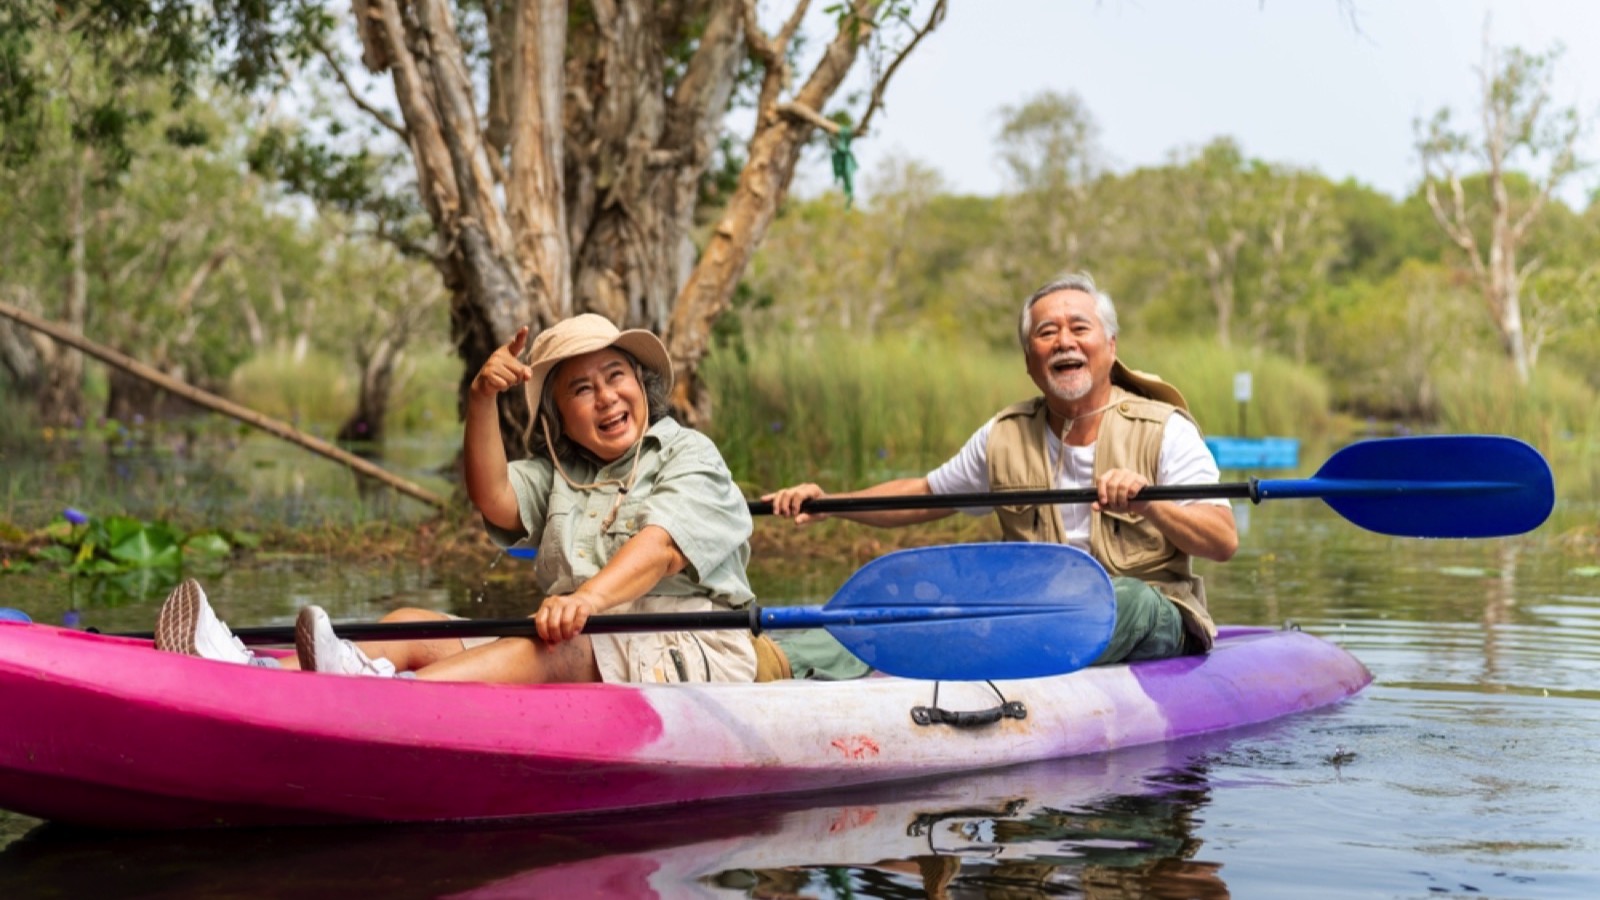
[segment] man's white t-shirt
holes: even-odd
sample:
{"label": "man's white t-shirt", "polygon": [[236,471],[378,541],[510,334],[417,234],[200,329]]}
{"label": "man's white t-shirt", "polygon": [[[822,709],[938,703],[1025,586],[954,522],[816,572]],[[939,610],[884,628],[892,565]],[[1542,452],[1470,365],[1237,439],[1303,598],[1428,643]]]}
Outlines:
{"label": "man's white t-shirt", "polygon": [[[1214,458],[1195,425],[1186,416],[1174,414],[1166,424],[1154,483],[1165,485],[1192,484],[1216,484],[1219,480],[1219,471]],[[987,450],[993,419],[978,430],[955,456],[927,475],[932,494],[990,492]],[[1065,448],[1068,456],[1062,461],[1063,444],[1057,434],[1047,435],[1048,457],[1056,475],[1053,486],[1058,490],[1093,487],[1095,445]],[[1086,503],[1058,504],[1069,545],[1088,552],[1090,532],[1090,505]],[[1226,498],[1175,501],[1182,505],[1197,503],[1230,506]],[[985,515],[991,512],[991,507],[963,509],[970,515]]]}

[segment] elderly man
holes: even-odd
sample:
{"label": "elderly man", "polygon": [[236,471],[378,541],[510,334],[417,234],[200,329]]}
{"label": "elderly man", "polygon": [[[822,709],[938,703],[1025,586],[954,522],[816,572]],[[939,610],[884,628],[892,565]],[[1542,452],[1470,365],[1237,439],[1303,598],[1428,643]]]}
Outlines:
{"label": "elderly man", "polygon": [[[1139,501],[1139,492],[1149,484],[1216,484],[1218,470],[1179,391],[1159,378],[1127,368],[1116,358],[1117,316],[1113,302],[1085,273],[1058,278],[1035,291],[1022,306],[1018,331],[1028,373],[1043,395],[1009,406],[980,428],[955,457],[924,477],[895,480],[836,497],[994,492],[1095,487],[1099,498],[1091,505],[994,507],[1006,540],[1062,542],[1090,552],[1112,575],[1117,597],[1117,622],[1110,643],[1096,664],[1177,656],[1208,651],[1217,630],[1208,612],[1202,579],[1191,572],[1192,556],[1226,562],[1237,550],[1238,537],[1231,508],[1226,500]],[[825,494],[816,484],[801,484],[766,495],[775,512],[803,524],[825,516],[801,512],[802,502]],[[838,514],[856,521],[887,528],[929,521],[951,514],[951,510],[912,509]]]}

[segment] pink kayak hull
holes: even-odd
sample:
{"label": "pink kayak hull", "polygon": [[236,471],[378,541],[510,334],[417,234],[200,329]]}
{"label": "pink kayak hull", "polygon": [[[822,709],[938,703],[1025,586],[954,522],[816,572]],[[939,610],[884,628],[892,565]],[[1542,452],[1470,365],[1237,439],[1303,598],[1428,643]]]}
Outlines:
{"label": "pink kayak hull", "polygon": [[1228,629],[1208,656],[1088,669],[1060,676],[995,683],[941,682],[937,704],[952,711],[990,708],[1003,699],[1021,704],[1027,715],[970,728],[915,724],[911,710],[934,704],[935,683],[887,677],[828,683],[795,681],[763,684],[498,686],[331,676],[238,666],[153,651],[149,643],[39,625],[0,622],[0,808],[69,824],[138,829],[382,821],[437,821],[556,815],[661,806],[720,798],[821,790],[1098,753],[1256,723],[1338,702],[1370,683],[1371,675],[1354,657],[1331,643],[1297,631]]}

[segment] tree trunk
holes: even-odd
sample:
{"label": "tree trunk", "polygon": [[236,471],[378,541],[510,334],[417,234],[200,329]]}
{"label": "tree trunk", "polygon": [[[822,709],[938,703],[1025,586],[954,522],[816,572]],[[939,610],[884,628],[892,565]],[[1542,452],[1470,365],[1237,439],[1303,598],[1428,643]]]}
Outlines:
{"label": "tree trunk", "polygon": [[29,333],[4,320],[0,325],[0,366],[4,367],[12,382],[17,395],[23,397],[35,395],[41,388],[41,365],[37,348],[29,337]]}
{"label": "tree trunk", "polygon": [[[840,29],[791,104],[779,102],[789,80],[788,45],[809,3],[802,1],[775,38],[759,31],[754,2],[702,0],[663,5],[627,0],[596,0],[571,19],[562,0],[524,0],[483,6],[489,61],[481,79],[474,77],[444,0],[362,0],[355,5],[365,62],[371,71],[391,73],[422,200],[438,238],[435,258],[451,296],[452,335],[464,367],[458,393],[464,406],[471,380],[490,355],[526,324],[537,331],[576,312],[595,311],[626,327],[648,328],[664,336],[676,368],[675,402],[691,425],[704,420],[707,409],[696,375],[715,321],[729,306],[737,284],[785,195],[801,151],[831,99],[874,29],[882,0],[855,0],[839,13]],[[701,190],[743,61],[754,59],[763,82],[747,163],[708,243],[697,255],[692,239]],[[502,396],[502,429],[511,458],[524,456],[529,410],[521,396]],[[945,1],[939,0],[911,47],[942,18]],[[862,125],[881,100],[881,80]]]}
{"label": "tree trunk", "polygon": [[[83,389],[84,364],[83,355],[36,332],[33,336],[42,365],[39,390],[37,394],[40,422],[45,425],[66,426],[81,425],[86,410]],[[67,226],[67,275],[64,287],[63,324],[75,333],[83,333],[88,307],[87,295],[85,190],[86,171],[90,165],[92,151],[87,148],[81,151],[68,175],[66,222]]]}
{"label": "tree trunk", "polygon": [[[1503,64],[1490,42],[1487,26],[1484,35],[1484,62],[1480,69],[1481,138],[1451,130],[1445,110],[1419,131],[1418,149],[1422,158],[1425,196],[1437,224],[1468,259],[1494,329],[1521,385],[1528,384],[1536,353],[1525,330],[1521,289],[1536,260],[1519,265],[1516,255],[1555,189],[1578,169],[1575,147],[1585,122],[1574,110],[1551,109],[1551,65],[1556,54],[1534,56],[1513,48]],[[1483,159],[1488,200],[1488,233],[1481,246],[1475,227],[1480,221],[1468,200],[1459,169],[1461,162],[1475,163]],[[1530,196],[1514,205],[1507,181],[1513,156],[1524,153],[1534,170],[1546,170],[1532,180]],[[1439,186],[1449,187],[1448,201],[1440,196]]]}
{"label": "tree trunk", "polygon": [[385,434],[386,420],[395,372],[402,354],[401,347],[385,336],[362,361],[362,370],[356,410],[343,424],[336,435],[336,441],[381,444]]}
{"label": "tree trunk", "polygon": [[[179,412],[180,403],[178,398],[145,379],[118,369],[108,369],[108,395],[105,410],[107,418],[125,423],[162,419]],[[179,381],[184,380],[183,373],[163,370],[163,374]]]}

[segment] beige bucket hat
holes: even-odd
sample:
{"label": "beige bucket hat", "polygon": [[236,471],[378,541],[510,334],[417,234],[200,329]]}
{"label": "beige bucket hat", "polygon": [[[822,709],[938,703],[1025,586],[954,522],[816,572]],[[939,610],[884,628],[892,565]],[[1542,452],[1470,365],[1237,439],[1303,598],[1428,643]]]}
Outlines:
{"label": "beige bucket hat", "polygon": [[1111,377],[1112,383],[1137,394],[1169,404],[1188,411],[1187,403],[1178,388],[1153,374],[1129,368],[1119,360],[1115,360],[1112,368]]}
{"label": "beige bucket hat", "polygon": [[545,381],[552,370],[567,359],[614,346],[631,354],[643,365],[660,375],[669,389],[673,383],[673,370],[669,355],[662,341],[651,332],[640,329],[620,330],[608,319],[598,314],[586,313],[566,319],[543,331],[536,337],[531,347],[529,362],[533,376],[527,387],[530,402],[537,410]]}

